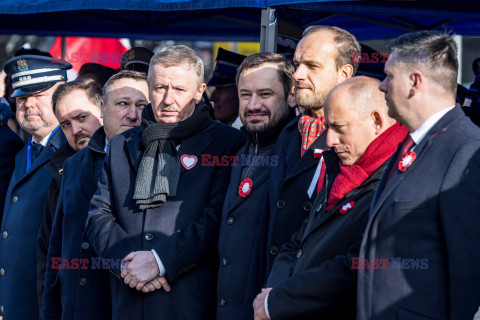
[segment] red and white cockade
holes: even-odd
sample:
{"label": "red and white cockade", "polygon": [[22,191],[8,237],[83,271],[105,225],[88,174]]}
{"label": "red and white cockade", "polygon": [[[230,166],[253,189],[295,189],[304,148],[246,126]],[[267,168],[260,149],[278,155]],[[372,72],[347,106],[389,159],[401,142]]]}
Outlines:
{"label": "red and white cockade", "polygon": [[356,202],[352,201],[350,202],[346,203],[348,204],[343,205],[339,211],[340,214],[345,214],[347,213],[354,207],[355,203]]}
{"label": "red and white cockade", "polygon": [[414,151],[408,151],[404,156],[399,162],[398,167],[399,170],[403,172],[404,171],[415,161],[416,157],[416,155]]}
{"label": "red and white cockade", "polygon": [[245,197],[251,193],[253,182],[250,178],[245,178],[241,183],[238,191],[239,195],[245,198]]}

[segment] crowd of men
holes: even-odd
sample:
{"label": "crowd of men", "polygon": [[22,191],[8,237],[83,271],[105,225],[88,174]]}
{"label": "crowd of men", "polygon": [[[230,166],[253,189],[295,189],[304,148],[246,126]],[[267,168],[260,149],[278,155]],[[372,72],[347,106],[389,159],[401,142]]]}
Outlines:
{"label": "crowd of men", "polygon": [[215,89],[208,101],[203,63],[194,50],[180,44],[154,54],[143,48],[132,48],[126,55],[120,71],[106,77],[103,69],[90,66],[80,78],[67,82],[69,62],[35,54],[14,56],[3,67],[11,82],[17,123],[28,134],[26,144],[13,132],[7,99],[0,115],[1,135],[0,197],[2,208],[0,247],[0,320],[94,319],[229,320],[325,319],[362,320],[430,319],[471,320],[480,316],[480,241],[480,131],[456,103],[458,65],[456,44],[449,33],[423,31],[402,35],[389,43],[384,81],[358,74],[360,46],[353,34],[334,26],[307,27],[291,61],[277,53],[258,53],[247,57],[220,50],[214,75],[207,84]]}

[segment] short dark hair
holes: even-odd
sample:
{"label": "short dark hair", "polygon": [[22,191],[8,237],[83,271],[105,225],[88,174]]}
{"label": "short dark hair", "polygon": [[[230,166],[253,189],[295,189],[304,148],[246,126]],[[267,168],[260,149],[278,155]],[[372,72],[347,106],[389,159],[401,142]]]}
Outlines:
{"label": "short dark hair", "polygon": [[459,66],[457,58],[457,46],[451,34],[444,32],[429,30],[425,30],[402,35],[393,40],[387,47],[390,53],[397,53],[399,57],[403,59],[403,62],[417,63],[419,65],[423,65],[426,73],[434,73],[436,81],[445,89],[455,93],[457,86],[458,68]]}
{"label": "short dark hair", "polygon": [[321,31],[328,31],[332,32],[335,36],[334,40],[338,46],[338,53],[335,58],[335,62],[337,70],[344,65],[349,64],[353,66],[353,72],[352,77],[356,74],[359,65],[357,57],[361,55],[361,47],[355,36],[346,30],[335,26],[323,25],[316,25],[308,27],[303,31],[302,39],[316,32]]}
{"label": "short dark hair", "polygon": [[102,94],[102,90],[100,86],[92,79],[79,79],[59,85],[55,91],[52,97],[52,103],[54,114],[56,111],[56,107],[58,102],[64,97],[72,92],[76,90],[81,90],[85,92],[89,100],[94,104],[100,108],[101,106]]}
{"label": "short dark hair", "polygon": [[124,70],[115,74],[109,78],[103,87],[102,93],[103,101],[106,102],[107,96],[110,89],[113,84],[117,81],[121,79],[126,79],[124,78],[132,79],[138,81],[143,81],[147,82],[147,75],[141,72],[137,71],[128,70]]}
{"label": "short dark hair", "polygon": [[237,72],[236,79],[237,87],[238,85],[239,77],[242,72],[248,69],[252,69],[268,63],[276,65],[278,77],[283,85],[285,96],[287,98],[294,84],[293,76],[294,72],[294,68],[290,61],[285,57],[281,54],[268,52],[264,52],[262,53],[258,53],[251,55],[244,59],[242,63],[239,67]]}

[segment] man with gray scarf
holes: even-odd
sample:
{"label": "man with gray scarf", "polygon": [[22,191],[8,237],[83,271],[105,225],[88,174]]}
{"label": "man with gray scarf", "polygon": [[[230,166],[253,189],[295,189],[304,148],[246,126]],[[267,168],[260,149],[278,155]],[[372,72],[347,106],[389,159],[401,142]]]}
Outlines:
{"label": "man with gray scarf", "polygon": [[204,156],[230,159],[243,144],[245,139],[239,131],[212,120],[208,114],[208,107],[202,102],[202,94],[205,88],[203,81],[203,63],[194,51],[184,46],[176,46],[154,55],[151,61],[148,77],[151,104],[144,109],[141,126],[126,132],[112,139],[108,146],[103,175],[97,192],[92,200],[87,225],[87,233],[92,245],[100,257],[115,264],[121,261],[121,268],[112,269],[112,302],[114,319],[211,319],[215,318],[216,250],[221,213],[230,174],[230,165],[207,165],[203,161]]}

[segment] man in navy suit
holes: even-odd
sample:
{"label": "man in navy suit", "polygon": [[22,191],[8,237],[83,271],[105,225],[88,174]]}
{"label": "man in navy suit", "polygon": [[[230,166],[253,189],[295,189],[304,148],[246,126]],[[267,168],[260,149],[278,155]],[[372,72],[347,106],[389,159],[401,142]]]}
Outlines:
{"label": "man in navy suit", "polygon": [[358,320],[430,319],[471,320],[480,304],[480,239],[477,234],[480,229],[480,130],[465,115],[459,106],[455,106],[455,97],[458,66],[456,44],[450,35],[434,31],[421,31],[400,36],[389,44],[390,55],[385,67],[386,78],[379,87],[385,94],[390,115],[409,129],[410,133],[393,156],[383,176],[379,187],[373,199],[369,222],[364,233],[359,257],[354,265],[359,269],[358,284]]}
{"label": "man in navy suit", "polygon": [[[209,109],[201,99],[205,86],[203,79],[203,63],[193,50],[184,46],[176,46],[158,53],[152,58],[148,75],[149,91],[151,103],[143,110],[141,126],[114,137],[109,143],[102,176],[97,193],[93,196],[87,221],[87,234],[92,246],[100,257],[115,262],[122,261],[121,268],[111,268],[117,278],[111,277],[113,319],[211,319],[215,318],[216,298],[217,243],[221,212],[230,174],[230,166],[218,163],[219,158],[233,156],[244,143],[244,137],[240,131],[212,120],[209,115]],[[217,159],[216,163],[205,161],[205,158]]]}
{"label": "man in navy suit", "polygon": [[36,290],[36,249],[37,237],[43,214],[43,209],[46,195],[52,175],[45,167],[54,152],[67,141],[52,110],[52,96],[57,87],[67,80],[66,70],[71,68],[70,64],[65,61],[42,56],[28,55],[11,58],[4,66],[5,73],[12,78],[13,92],[12,96],[16,98],[17,109],[16,114],[18,122],[23,129],[31,135],[27,145],[17,155],[15,161],[15,168],[7,191],[1,228],[0,249],[0,315],[7,319],[39,319]]}

